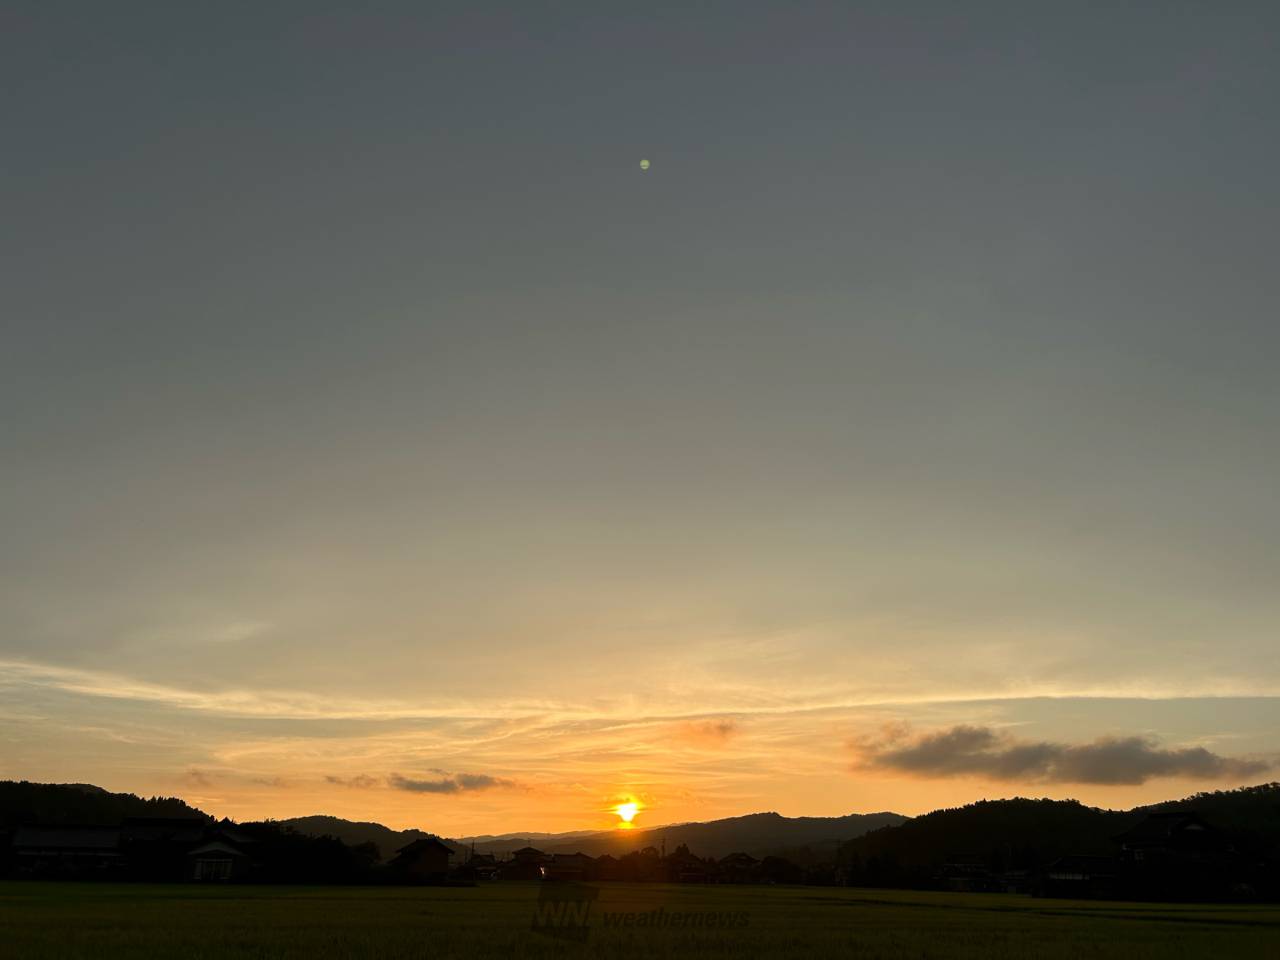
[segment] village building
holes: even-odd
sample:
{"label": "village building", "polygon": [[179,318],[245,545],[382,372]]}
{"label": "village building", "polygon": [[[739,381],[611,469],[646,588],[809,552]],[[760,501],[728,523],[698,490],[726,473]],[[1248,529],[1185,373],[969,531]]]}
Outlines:
{"label": "village building", "polygon": [[542,867],[550,860],[546,854],[539,850],[530,846],[526,846],[513,852],[510,860],[501,865],[500,875],[503,880],[539,880],[543,879]]}
{"label": "village building", "polygon": [[546,862],[541,865],[542,878],[549,881],[580,881],[596,879],[596,863],[594,858],[580,852],[568,854],[555,854]]}
{"label": "village building", "polygon": [[1075,899],[1113,896],[1119,887],[1119,864],[1115,858],[1089,855],[1068,855],[1059,858],[1046,865],[1040,872],[1035,888],[1036,894],[1040,896]]}
{"label": "village building", "polygon": [[728,855],[719,861],[718,867],[721,880],[727,883],[751,883],[758,882],[761,878],[761,861],[743,852],[736,852]]}
{"label": "village building", "polygon": [[10,852],[17,875],[36,877],[102,877],[120,874],[125,866],[120,847],[120,829],[115,827],[65,825],[28,825],[16,827],[10,843]]}
{"label": "village building", "polygon": [[1113,839],[1120,845],[1120,857],[1125,863],[1150,867],[1158,864],[1165,866],[1217,862],[1230,852],[1230,847],[1213,828],[1194,812],[1169,811],[1153,813],[1128,830]]}
{"label": "village building", "polygon": [[711,868],[715,861],[706,861],[693,854],[686,845],[682,844],[666,859],[668,877],[672,882],[689,883],[705,883],[711,879]]}
{"label": "village building", "polygon": [[945,889],[960,892],[978,892],[993,889],[993,877],[985,855],[974,853],[952,853],[947,856],[934,879]]}
{"label": "village building", "polygon": [[1248,875],[1248,868],[1227,838],[1195,813],[1187,811],[1162,811],[1151,814],[1128,830],[1113,838],[1120,848],[1119,858],[1126,895],[1146,899],[1219,899],[1244,882]]}
{"label": "village building", "polygon": [[226,838],[219,837],[207,843],[201,844],[188,851],[185,856],[187,867],[186,873],[187,879],[198,881],[229,881],[245,879],[251,870],[251,859],[246,851]]}
{"label": "village building", "polygon": [[473,852],[462,868],[462,874],[468,879],[483,882],[489,882],[497,879],[500,866],[495,856],[491,854],[477,854]]}
{"label": "village building", "polygon": [[227,827],[197,818],[172,819],[129,819],[122,826],[80,825],[24,825],[16,828],[10,841],[9,855],[15,875],[32,877],[111,878],[160,881],[244,879],[252,872],[249,840]]}
{"label": "village building", "polygon": [[448,874],[452,849],[435,837],[416,840],[398,850],[395,857],[389,864],[389,868],[403,879],[418,882],[437,882],[443,880]]}

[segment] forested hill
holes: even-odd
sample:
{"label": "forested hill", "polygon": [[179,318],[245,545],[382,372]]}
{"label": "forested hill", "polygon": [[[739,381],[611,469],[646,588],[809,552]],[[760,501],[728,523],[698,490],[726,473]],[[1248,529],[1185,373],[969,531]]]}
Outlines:
{"label": "forested hill", "polygon": [[1142,813],[1189,809],[1195,811],[1207,822],[1230,836],[1237,845],[1270,844],[1280,848],[1280,781],[1232,790],[1200,793],[1178,801],[1168,801],[1138,809]]}
{"label": "forested hill", "polygon": [[839,857],[855,882],[875,884],[909,883],[928,877],[954,856],[982,857],[992,870],[1030,869],[1069,854],[1113,856],[1117,848],[1112,838],[1154,812],[1178,810],[1194,811],[1233,842],[1237,848],[1272,857],[1280,850],[1280,782],[1199,795],[1126,811],[1101,810],[1073,801],[1022,799],[983,801],[957,808],[939,810],[850,840],[841,847]]}
{"label": "forested hill", "polygon": [[23,781],[0,781],[0,828],[10,828],[22,823],[115,825],[130,817],[190,817],[209,818],[203,812],[174,797],[143,798],[127,793],[112,793],[96,786],[85,784],[48,784]]}
{"label": "forested hill", "polygon": [[[367,843],[375,844],[382,860],[390,859],[401,848],[418,839],[425,839],[434,835],[415,829],[397,831],[376,822],[354,822],[331,816],[317,815],[280,820],[280,825],[312,837],[331,836],[352,847]],[[445,841],[452,847],[460,849],[458,845]]]}

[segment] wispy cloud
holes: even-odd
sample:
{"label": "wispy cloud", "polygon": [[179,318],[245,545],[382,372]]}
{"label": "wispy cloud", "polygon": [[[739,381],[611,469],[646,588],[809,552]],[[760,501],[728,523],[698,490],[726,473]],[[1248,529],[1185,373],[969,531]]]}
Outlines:
{"label": "wispy cloud", "polygon": [[271,624],[259,621],[237,621],[220,626],[207,634],[207,641],[214,643],[238,643],[260,638],[271,630]]}
{"label": "wispy cloud", "polygon": [[1280,696],[1280,687],[1263,684],[1205,682],[1181,687],[1154,687],[1145,685],[1065,686],[1049,684],[1025,684],[1015,689],[943,687],[906,693],[834,686],[829,689],[779,692],[769,684],[726,684],[698,691],[700,710],[687,709],[692,691],[676,687],[645,698],[641,712],[632,705],[540,698],[435,698],[423,703],[390,698],[354,698],[301,690],[261,689],[200,690],[147,681],[112,672],[25,661],[0,659],[0,685],[14,685],[98,698],[135,701],[229,717],[307,720],[506,720],[526,722],[532,717],[544,725],[611,721],[637,725],[678,722],[719,723],[726,716],[744,717],[793,715],[875,707],[1027,700],[1041,698],[1110,698],[1173,699],[1192,697]]}
{"label": "wispy cloud", "polygon": [[590,714],[579,705],[556,701],[533,700],[479,705],[474,701],[439,700],[426,704],[387,699],[340,698],[306,691],[237,689],[202,691],[155,683],[108,672],[21,661],[0,660],[0,683],[44,688],[85,696],[150,703],[225,716],[267,719],[353,719],[386,720],[484,719],[552,715],[570,717]]}
{"label": "wispy cloud", "polygon": [[1082,745],[1045,741],[1020,740],[983,726],[958,725],[947,729],[914,736],[903,730],[891,731],[879,742],[855,743],[861,755],[855,769],[889,771],[934,778],[980,776],[1002,781],[1061,782],[1112,785],[1136,785],[1161,776],[1208,780],[1254,776],[1274,767],[1274,763],[1221,756],[1202,747],[1162,748],[1156,740],[1144,736],[1104,737]]}

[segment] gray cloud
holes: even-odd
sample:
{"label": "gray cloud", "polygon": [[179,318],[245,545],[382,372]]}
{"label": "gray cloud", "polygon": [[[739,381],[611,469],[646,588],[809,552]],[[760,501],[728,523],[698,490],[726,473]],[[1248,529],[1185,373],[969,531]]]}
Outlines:
{"label": "gray cloud", "polygon": [[1272,763],[1221,756],[1201,747],[1165,749],[1152,738],[1138,736],[1101,738],[1086,744],[1075,745],[1044,741],[1022,741],[979,726],[958,725],[947,730],[911,737],[898,734],[883,742],[857,745],[862,755],[854,769],[888,770],[926,777],[986,776],[994,779],[1122,785],[1141,784],[1152,778],[1179,777],[1206,779],[1253,776],[1272,768]]}
{"label": "gray cloud", "polygon": [[514,787],[514,781],[483,774],[458,773],[450,775],[446,774],[437,779],[425,780],[407,778],[399,774],[392,774],[387,781],[390,786],[396,789],[412,792],[448,794],[477,791],[495,788]]}
{"label": "gray cloud", "polygon": [[251,778],[250,782],[268,787],[284,789],[292,786],[292,782],[283,777],[275,776],[273,777],[259,777]]}
{"label": "gray cloud", "polygon": [[362,774],[344,778],[332,775],[325,776],[325,781],[331,784],[346,786],[356,788],[369,788],[378,785],[379,781],[377,778]]}
{"label": "gray cloud", "polygon": [[715,744],[724,743],[739,732],[740,726],[734,719],[719,719],[696,722],[687,722],[680,729],[680,733],[687,739],[702,743]]}

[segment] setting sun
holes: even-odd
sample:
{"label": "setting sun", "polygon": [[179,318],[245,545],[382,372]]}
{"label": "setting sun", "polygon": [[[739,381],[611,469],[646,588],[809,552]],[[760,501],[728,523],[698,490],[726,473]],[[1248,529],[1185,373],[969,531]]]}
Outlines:
{"label": "setting sun", "polygon": [[632,821],[639,811],[639,804],[634,800],[618,804],[614,809],[620,820],[618,825],[620,829],[629,829],[633,826]]}

